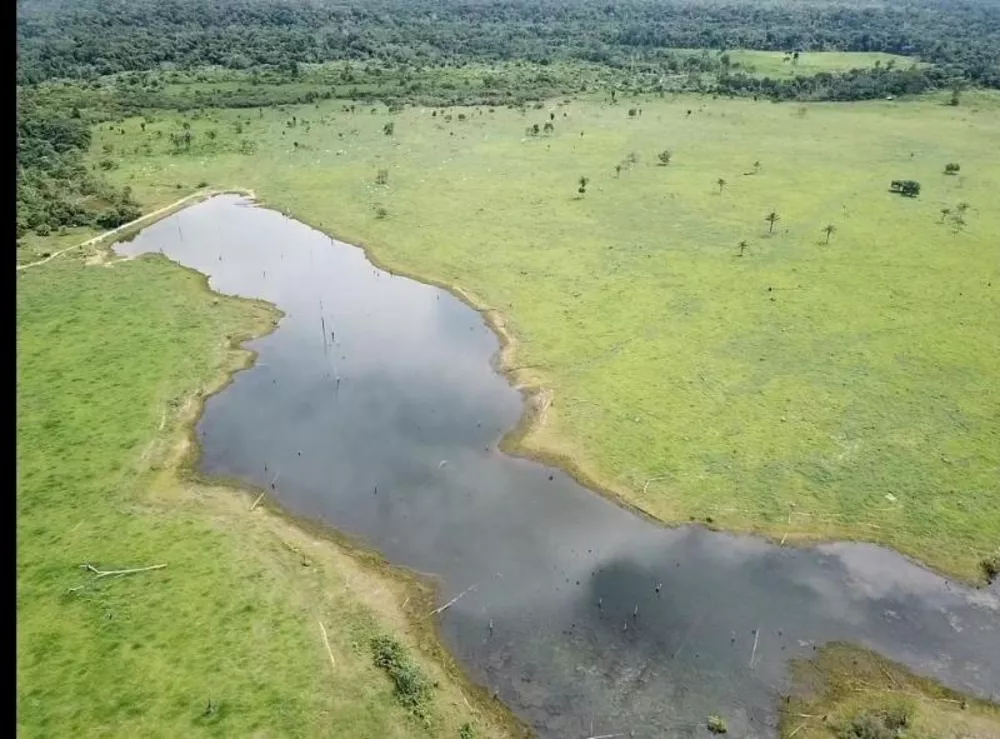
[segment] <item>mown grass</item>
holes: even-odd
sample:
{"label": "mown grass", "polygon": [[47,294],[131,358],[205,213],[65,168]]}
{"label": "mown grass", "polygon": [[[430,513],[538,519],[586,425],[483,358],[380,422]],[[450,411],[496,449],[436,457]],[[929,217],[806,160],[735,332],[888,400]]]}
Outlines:
{"label": "mown grass", "polygon": [[991,739],[1000,736],[1000,705],[971,699],[911,673],[867,650],[841,644],[831,644],[821,649],[814,659],[793,661],[792,666],[793,690],[781,711],[780,736],[785,739],[896,739],[901,736],[910,739]]}
{"label": "mown grass", "polygon": [[[251,187],[266,201],[334,235],[369,246],[377,259],[423,278],[460,286],[503,315],[517,343],[510,359],[523,383],[553,388],[554,401],[522,443],[536,454],[570,461],[581,474],[663,520],[711,519],[714,526],[796,539],[818,537],[866,539],[886,544],[949,572],[974,580],[1000,540],[1000,418],[996,414],[1000,358],[1000,210],[994,206],[1000,186],[1000,97],[966,92],[959,107],[946,106],[947,95],[903,102],[800,105],[693,97],[626,99],[614,106],[595,100],[557,101],[522,112],[507,108],[411,109],[391,116],[382,106],[345,113],[341,102],[256,111],[219,111],[153,118],[142,132],[137,118],[101,127],[94,139],[95,158],[108,144],[123,164],[110,175],[146,202],[162,205],[203,179],[218,187]],[[195,133],[191,150],[172,154],[168,136],[184,123]],[[918,199],[888,193],[892,179],[917,179],[924,187]],[[552,120],[554,134],[533,136],[525,130]],[[772,235],[763,217],[773,210],[781,216]],[[962,164],[958,177],[942,174],[948,161]],[[388,185],[375,185],[376,172],[388,169]],[[660,167],[656,155],[668,148],[671,164]],[[577,194],[579,177],[590,178],[584,196]],[[828,245],[821,228],[836,226]]]}
{"label": "mown grass", "polygon": [[[436,644],[426,619],[416,626],[399,607],[410,596],[425,605],[429,592],[381,567],[374,560],[309,534],[260,506],[250,514],[250,498],[234,491],[203,487],[178,474],[188,427],[198,409],[196,392],[212,388],[240,358],[227,340],[265,329],[274,317],[265,306],[212,297],[200,277],[158,258],[84,267],[83,255],[72,254],[18,275],[17,628],[18,736],[27,737],[82,736],[273,736],[456,737],[469,721],[481,736],[507,736],[512,725],[496,708],[486,710]],[[394,685],[372,661],[369,641],[391,634],[429,688],[418,717],[394,695]],[[84,562],[105,570],[167,564],[166,568],[122,577],[98,578],[80,567]],[[329,655],[319,623],[328,634]]]}

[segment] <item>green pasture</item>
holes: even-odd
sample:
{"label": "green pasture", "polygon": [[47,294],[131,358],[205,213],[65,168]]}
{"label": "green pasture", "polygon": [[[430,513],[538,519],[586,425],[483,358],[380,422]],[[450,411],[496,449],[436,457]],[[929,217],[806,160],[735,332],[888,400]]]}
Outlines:
{"label": "green pasture", "polygon": [[[701,520],[722,528],[765,532],[778,538],[846,537],[879,542],[969,579],[1000,543],[1000,419],[996,392],[1000,384],[1000,148],[1000,97],[969,91],[958,107],[946,106],[947,94],[920,100],[804,105],[680,96],[549,102],[523,111],[510,108],[411,108],[392,114],[385,107],[332,101],[281,109],[207,110],[130,119],[97,128],[91,158],[119,163],[107,174],[153,208],[202,186],[253,188],[265,202],[345,240],[367,245],[378,260],[415,276],[461,287],[504,316],[517,342],[512,360],[521,381],[553,390],[553,402],[523,445],[538,455],[563,458],[613,493],[667,521]],[[920,181],[920,196],[910,199],[888,191],[897,178]],[[957,175],[943,173],[947,163],[961,164]]]}

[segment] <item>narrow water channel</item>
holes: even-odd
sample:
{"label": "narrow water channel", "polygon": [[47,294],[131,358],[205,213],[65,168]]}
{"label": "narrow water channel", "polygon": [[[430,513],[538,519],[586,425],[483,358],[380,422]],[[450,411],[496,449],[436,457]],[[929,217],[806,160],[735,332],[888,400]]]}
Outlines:
{"label": "narrow water channel", "polygon": [[198,429],[204,471],[270,488],[286,508],[362,538],[395,563],[442,578],[442,603],[472,588],[440,616],[444,640],[475,680],[490,688],[543,737],[574,737],[633,732],[635,737],[702,737],[707,714],[724,715],[734,737],[773,737],[788,658],[811,654],[815,646],[834,639],[859,643],[968,693],[1000,697],[1000,597],[995,590],[972,590],[929,572],[890,551],[869,545],[835,544],[808,549],[782,548],[756,538],[710,532],[698,527],[666,528],[620,508],[555,469],[498,452],[498,440],[517,423],[523,399],[490,364],[500,345],[479,314],[442,290],[375,269],[360,250],[236,196],[218,196],[149,227],[115,249],[122,254],[157,252],[208,275],[213,290],[270,301],[286,313],[275,333],[247,344],[259,353],[258,362],[208,402]]}

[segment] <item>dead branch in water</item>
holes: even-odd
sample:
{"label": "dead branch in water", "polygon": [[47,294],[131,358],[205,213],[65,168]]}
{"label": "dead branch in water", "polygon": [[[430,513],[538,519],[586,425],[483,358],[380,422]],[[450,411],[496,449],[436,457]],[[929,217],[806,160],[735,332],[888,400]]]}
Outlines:
{"label": "dead branch in water", "polygon": [[250,508],[250,512],[253,512],[262,499],[264,497],[265,493],[261,493],[256,499],[253,503]]}
{"label": "dead branch in water", "polygon": [[756,653],[758,645],[759,637],[759,631],[760,631],[759,627],[755,631],[755,638],[752,650],[752,653],[749,665],[750,669],[753,669],[755,660]]}
{"label": "dead branch in water", "polygon": [[432,611],[429,615],[437,615],[443,612],[449,608],[466,594],[474,590],[478,587],[478,584],[474,584],[462,592],[442,606]]}
{"label": "dead branch in water", "polygon": [[83,563],[80,567],[94,573],[96,579],[111,576],[122,576],[166,568],[167,564],[160,564],[146,567],[106,571],[100,570],[88,563]]}
{"label": "dead branch in water", "polygon": [[321,620],[318,621],[321,631],[325,647],[331,662],[331,665],[335,670],[336,666],[335,660],[330,646],[326,630]]}

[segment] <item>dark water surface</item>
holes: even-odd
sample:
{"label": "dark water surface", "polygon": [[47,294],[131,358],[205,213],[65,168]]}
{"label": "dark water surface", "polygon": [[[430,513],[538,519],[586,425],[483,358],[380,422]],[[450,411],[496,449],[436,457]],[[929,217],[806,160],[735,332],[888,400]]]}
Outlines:
{"label": "dark water surface", "polygon": [[785,685],[787,660],[832,639],[855,641],[961,690],[983,696],[1000,695],[1000,596],[952,583],[883,548],[839,543],[810,549],[784,549],[756,538],[713,533],[696,527],[665,528],[617,507],[556,469],[499,453],[496,445],[522,414],[522,398],[490,365],[500,344],[480,315],[444,291],[374,269],[362,251],[234,196],[221,196],[153,225],[117,250],[124,255],[159,251],[209,276],[214,290],[271,301],[286,313],[276,333],[248,344],[259,352],[258,362],[208,403],[199,427],[204,471],[270,486],[285,507],[361,537],[396,563],[443,578],[442,603],[475,585],[440,617],[444,639],[476,681],[486,684],[544,737],[578,737],[634,731],[634,737],[703,736],[706,715],[723,715],[735,737],[775,736],[777,699]]}

